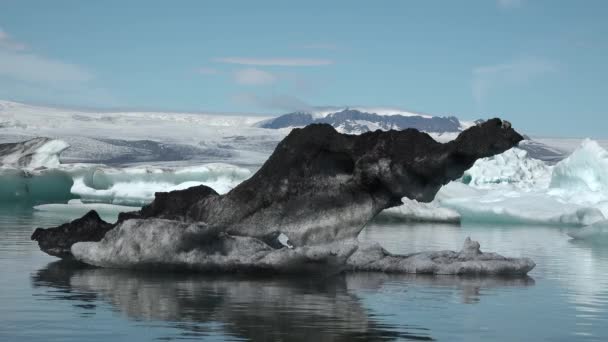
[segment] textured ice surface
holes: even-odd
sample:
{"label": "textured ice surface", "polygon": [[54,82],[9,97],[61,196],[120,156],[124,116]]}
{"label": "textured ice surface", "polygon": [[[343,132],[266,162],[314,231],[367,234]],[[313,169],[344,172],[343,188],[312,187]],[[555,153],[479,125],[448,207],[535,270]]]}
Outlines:
{"label": "textured ice surface", "polygon": [[551,178],[551,167],[547,165],[541,160],[530,158],[527,151],[517,148],[513,148],[503,153],[492,157],[477,160],[473,167],[465,172],[462,178],[464,183],[475,187],[484,188],[491,188],[499,184],[508,184],[520,188],[541,188],[547,186]]}
{"label": "textured ice surface", "polygon": [[151,112],[91,112],[34,106],[0,100],[0,135],[12,136],[24,140],[36,137],[60,138],[68,142],[72,147],[64,156],[68,161],[101,163],[109,164],[141,162],[190,160],[195,159],[197,163],[224,162],[239,164],[262,164],[278,143],[290,130],[271,130],[255,127],[254,123],[269,117],[249,115],[234,115],[218,113],[173,113]]}
{"label": "textured ice surface", "polygon": [[516,259],[506,258],[494,253],[481,253],[478,243],[467,239],[461,252],[445,251],[420,253],[409,255],[392,255],[376,244],[360,246],[357,240],[348,239],[313,246],[273,248],[261,240],[251,237],[227,235],[220,230],[203,224],[187,223],[159,219],[127,220],[107,233],[100,242],[79,242],[74,244],[71,250],[76,259],[92,265],[111,268],[184,268],[202,271],[248,271],[263,270],[287,272],[312,271],[319,273],[338,272],[345,270],[374,271],[401,273],[490,275],[508,274],[513,275],[524,275],[536,266],[529,258]]}
{"label": "textured ice surface", "polygon": [[65,141],[43,138],[36,138],[22,143],[6,144],[0,145],[0,167],[5,168],[25,169],[30,170],[40,168],[54,168],[60,165],[59,155],[70,146]]}
{"label": "textured ice surface", "polygon": [[72,245],[72,253],[79,260],[92,265],[114,268],[148,268],[152,266],[168,268],[185,268],[206,271],[221,270],[225,272],[231,270],[270,270],[294,272],[313,269],[337,272],[342,270],[347,258],[356,250],[357,245],[342,242],[325,245],[275,249],[259,239],[242,236],[231,236],[221,232],[218,228],[210,227],[204,224],[188,223],[158,219],[148,219],[146,220],[129,220],[122,223],[107,233],[100,242],[80,242]]}
{"label": "textured ice surface", "polygon": [[580,191],[600,192],[604,193],[608,192],[608,152],[601,147],[597,142],[588,139],[583,141],[580,147],[572,153],[569,157],[557,164],[553,172],[551,180],[551,188]]}
{"label": "textured ice surface", "polygon": [[535,267],[535,263],[527,258],[507,258],[495,253],[485,253],[481,252],[479,243],[467,237],[460,252],[450,251],[425,252],[406,255],[392,255],[378,245],[361,246],[348,260],[350,269],[361,271],[376,271],[400,273],[434,274],[443,275],[503,275],[526,274]]}

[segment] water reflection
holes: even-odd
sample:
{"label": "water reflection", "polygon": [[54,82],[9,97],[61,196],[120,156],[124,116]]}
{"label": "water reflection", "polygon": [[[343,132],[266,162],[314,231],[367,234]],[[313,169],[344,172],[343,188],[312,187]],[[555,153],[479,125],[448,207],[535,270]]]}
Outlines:
{"label": "water reflection", "polygon": [[482,290],[497,288],[534,286],[535,282],[533,278],[529,277],[474,277],[421,275],[411,274],[358,273],[346,274],[346,277],[349,289],[371,290],[377,291],[389,284],[393,284],[405,288],[412,285],[421,288],[442,288],[459,291],[462,304],[474,304],[480,302],[482,295]]}
{"label": "water reflection", "polygon": [[164,274],[93,268],[79,264],[60,261],[49,264],[32,276],[33,286],[39,288],[50,288],[41,297],[46,300],[59,300],[70,301],[83,312],[98,310],[100,305],[108,303],[116,310],[136,321],[159,321],[165,326],[178,329],[181,338],[209,336],[219,330],[226,338],[243,338],[256,341],[271,340],[309,341],[396,340],[433,340],[432,332],[423,327],[404,324],[392,325],[382,322],[382,318],[366,308],[356,293],[381,291],[385,284],[394,282],[409,283],[420,286],[457,288],[462,294],[463,303],[476,303],[480,298],[480,289],[485,288],[509,286],[527,286],[535,284],[531,278],[517,279],[439,277],[405,275],[390,275],[373,273],[351,274],[328,278],[303,278],[293,277],[257,278],[238,276],[218,276],[183,274],[178,273]]}

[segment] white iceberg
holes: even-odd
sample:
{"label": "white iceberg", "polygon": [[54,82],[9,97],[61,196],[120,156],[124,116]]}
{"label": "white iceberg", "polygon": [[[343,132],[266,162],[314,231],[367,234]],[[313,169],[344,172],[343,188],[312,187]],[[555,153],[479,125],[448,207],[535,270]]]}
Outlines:
{"label": "white iceberg", "polygon": [[440,190],[432,204],[422,204],[405,201],[403,206],[386,210],[387,214],[394,216],[400,215],[411,221],[436,221],[440,217],[447,218],[450,211],[458,214],[462,221],[491,223],[555,225],[566,226],[587,226],[608,218],[608,153],[595,141],[585,140],[571,155],[554,166],[530,157],[526,151],[516,148],[490,158],[478,160],[471,169],[467,170],[461,180],[449,183]]}
{"label": "white iceberg", "polygon": [[185,189],[193,186],[204,185],[211,187],[220,194],[226,193],[251,175],[251,172],[247,169],[228,164],[213,163],[199,166],[176,168],[163,168],[148,166],[144,166],[120,169],[108,168],[96,168],[88,170],[83,174],[76,176],[71,192],[86,202],[98,202],[128,205],[143,205],[152,201],[156,192],[166,192]]}
{"label": "white iceberg", "polygon": [[525,189],[547,187],[551,179],[551,167],[547,165],[541,160],[530,158],[527,151],[517,148],[513,148],[503,153],[492,157],[477,160],[473,166],[465,172],[462,178],[462,182],[471,186],[479,188],[492,188],[499,184],[508,185]]}

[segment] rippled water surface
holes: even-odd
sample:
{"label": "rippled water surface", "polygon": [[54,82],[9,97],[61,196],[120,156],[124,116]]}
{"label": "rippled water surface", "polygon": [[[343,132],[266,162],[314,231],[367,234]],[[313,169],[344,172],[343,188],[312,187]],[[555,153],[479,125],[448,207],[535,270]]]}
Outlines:
{"label": "rippled water surface", "polygon": [[42,253],[29,238],[34,227],[55,225],[74,218],[50,213],[35,213],[28,209],[6,208],[0,211],[0,341],[124,341],[189,339],[211,341],[227,340],[342,341],[369,340],[510,341],[608,341],[608,246],[571,242],[563,229],[546,227],[465,226],[373,224],[365,229],[359,239],[380,241],[389,251],[405,253],[434,249],[459,249],[466,235],[481,242],[482,249],[512,256],[526,256],[535,259],[537,266],[526,279],[469,278],[373,274],[349,274],[330,278],[292,277],[211,276],[186,274],[147,273],[88,268],[63,262]]}

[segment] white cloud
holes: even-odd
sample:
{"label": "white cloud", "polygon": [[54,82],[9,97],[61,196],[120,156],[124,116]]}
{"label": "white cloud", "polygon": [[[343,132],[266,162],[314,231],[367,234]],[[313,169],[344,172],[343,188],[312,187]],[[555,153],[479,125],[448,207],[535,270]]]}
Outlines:
{"label": "white cloud", "polygon": [[93,72],[84,67],[45,56],[31,51],[22,43],[16,40],[4,30],[0,29],[0,98],[21,99],[34,102],[42,101],[57,104],[64,101],[72,103],[104,104],[115,103],[114,98],[107,90],[97,86],[93,83],[95,76]]}
{"label": "white cloud", "polygon": [[526,84],[532,80],[546,74],[554,72],[558,70],[558,66],[555,62],[543,59],[530,57],[524,57],[508,62],[494,65],[475,67],[472,72],[472,94],[477,103],[481,104],[489,93],[494,89],[500,87]]}
{"label": "white cloud", "polygon": [[333,61],[328,59],[295,58],[257,58],[235,57],[222,57],[213,59],[215,62],[233,64],[257,66],[321,66],[333,64]]}
{"label": "white cloud", "polygon": [[267,85],[276,82],[277,78],[275,75],[266,71],[254,68],[246,68],[234,72],[234,79],[237,84],[244,85]]}
{"label": "white cloud", "polygon": [[1,28],[0,29],[0,49],[6,49],[18,51],[24,50],[26,49],[26,45],[22,43],[16,41],[7,33]]}
{"label": "white cloud", "polygon": [[94,78],[93,74],[87,70],[79,66],[51,59],[31,53],[26,53],[15,51],[0,49],[0,76],[8,77],[17,81],[36,82],[41,82],[45,83],[52,82],[87,82]]}
{"label": "white cloud", "polygon": [[524,0],[497,0],[497,3],[500,8],[506,9],[517,8],[521,6],[523,4]]}

